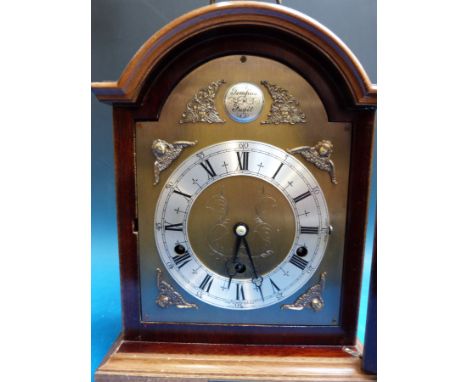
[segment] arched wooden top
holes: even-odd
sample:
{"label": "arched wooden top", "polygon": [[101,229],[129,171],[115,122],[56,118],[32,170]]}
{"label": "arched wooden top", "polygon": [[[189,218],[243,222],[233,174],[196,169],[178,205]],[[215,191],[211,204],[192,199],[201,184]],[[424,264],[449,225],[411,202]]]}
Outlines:
{"label": "arched wooden top", "polygon": [[348,87],[353,97],[355,105],[362,106],[375,106],[377,101],[377,88],[371,82],[361,64],[348,47],[331,31],[313,19],[297,11],[280,5],[256,2],[237,1],[218,3],[197,9],[182,16],[173,21],[157,32],[140,48],[123,71],[118,81],[114,82],[98,82],[92,83],[92,90],[100,101],[111,103],[135,103],[138,98],[147,78],[155,66],[169,53],[183,42],[204,32],[221,27],[241,25],[266,26],[277,29],[300,38],[321,51],[338,70]]}

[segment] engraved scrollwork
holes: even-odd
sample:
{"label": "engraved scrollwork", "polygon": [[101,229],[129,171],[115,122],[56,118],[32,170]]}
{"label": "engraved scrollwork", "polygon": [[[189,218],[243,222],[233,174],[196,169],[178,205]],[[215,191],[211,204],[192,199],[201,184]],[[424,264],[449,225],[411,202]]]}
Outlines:
{"label": "engraved scrollwork", "polygon": [[323,309],[325,303],[322,294],[325,287],[325,281],[327,273],[323,272],[320,276],[319,283],[315,284],[304,293],[298,297],[296,301],[292,304],[288,304],[282,305],[281,309],[288,310],[302,310],[305,308],[310,308],[317,312]]}
{"label": "engraved scrollwork", "polygon": [[267,88],[272,98],[272,104],[266,120],[261,122],[261,124],[279,124],[286,123],[290,124],[305,123],[306,119],[305,113],[300,109],[298,100],[285,89],[280,87],[265,80],[260,83]]}
{"label": "engraved scrollwork", "polygon": [[218,259],[224,259],[227,248],[225,248],[226,237],[231,233],[231,220],[228,216],[229,207],[228,202],[223,192],[222,188],[218,193],[214,194],[208,201],[205,207],[209,210],[209,216],[213,218],[215,224],[208,230],[207,235],[208,243],[212,254]]}
{"label": "engraved scrollwork", "polygon": [[[256,199],[254,208],[256,216],[255,217],[255,224],[253,228],[253,231],[257,236],[262,249],[258,256],[264,259],[275,254],[271,244],[273,234],[279,234],[280,230],[278,226],[274,226],[270,223],[274,214],[278,204],[275,198],[268,194],[267,194],[263,188]],[[254,255],[254,258],[258,257]]]}
{"label": "engraved scrollwork", "polygon": [[179,122],[180,124],[189,123],[205,122],[206,123],[226,123],[221,118],[216,108],[214,99],[220,86],[226,82],[223,80],[219,80],[211,83],[211,84],[204,88],[199,89],[192,99],[187,105],[185,110],[183,113]]}
{"label": "engraved scrollwork", "polygon": [[[209,198],[205,206],[208,214],[206,219],[214,224],[207,231],[206,236],[211,254],[218,260],[222,260],[230,257],[230,252],[229,240],[225,239],[232,235],[232,229],[235,222],[231,217],[229,213],[229,204],[224,192],[223,187],[215,194]],[[267,258],[272,256],[276,253],[272,248],[272,237],[280,232],[280,226],[276,223],[272,222],[277,203],[276,199],[267,193],[262,187],[255,198],[252,221],[252,234],[255,236],[259,251],[251,256],[255,259],[258,258]],[[245,249],[242,244],[239,251],[243,252]]]}
{"label": "engraved scrollwork", "polygon": [[176,141],[171,144],[161,139],[158,139],[152,142],[152,152],[156,159],[154,163],[154,185],[157,185],[159,182],[160,172],[168,168],[175,159],[180,155],[184,148],[196,145],[197,141],[192,142],[190,141]]}
{"label": "engraved scrollwork", "polygon": [[333,152],[333,144],[328,140],[321,140],[314,146],[303,146],[286,150],[292,154],[300,154],[309,162],[315,165],[319,170],[325,171],[329,173],[331,182],[334,184],[338,184],[335,173],[335,167],[333,161],[330,159]]}
{"label": "engraved scrollwork", "polygon": [[156,269],[157,277],[157,286],[160,293],[156,302],[159,307],[164,308],[174,305],[178,308],[182,309],[193,308],[197,309],[198,307],[196,304],[188,303],[170,284],[163,280],[161,278],[162,271],[158,268]]}

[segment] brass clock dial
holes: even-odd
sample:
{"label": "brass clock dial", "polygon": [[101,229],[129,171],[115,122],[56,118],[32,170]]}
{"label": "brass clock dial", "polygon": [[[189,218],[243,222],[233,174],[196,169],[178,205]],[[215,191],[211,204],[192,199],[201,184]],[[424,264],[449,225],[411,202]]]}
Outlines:
{"label": "brass clock dial", "polygon": [[244,310],[261,308],[275,304],[292,295],[310,279],[320,265],[328,242],[329,226],[328,208],[322,190],[313,176],[301,162],[281,149],[271,145],[255,141],[226,141],[205,148],[190,156],[173,171],[158,199],[155,214],[155,240],[162,261],[173,278],[188,293],[207,304],[226,309]]}

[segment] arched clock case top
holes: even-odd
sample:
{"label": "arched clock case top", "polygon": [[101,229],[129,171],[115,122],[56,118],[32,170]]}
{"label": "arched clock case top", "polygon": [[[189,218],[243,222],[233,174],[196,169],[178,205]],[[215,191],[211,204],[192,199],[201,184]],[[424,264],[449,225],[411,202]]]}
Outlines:
{"label": "arched clock case top", "polygon": [[[332,32],[311,18],[283,6],[252,2],[226,2],[200,8],[175,20],[151,37],[135,55],[116,82],[93,83],[92,88],[99,100],[113,105],[120,263],[124,336],[126,341],[209,342],[216,343],[278,345],[353,345],[356,335],[359,299],[359,293],[343,293],[342,298],[339,324],[334,326],[276,325],[235,325],[164,322],[155,323],[143,321],[141,316],[138,253],[138,226],[135,157],[135,131],[137,123],[143,121],[158,121],[168,97],[181,80],[201,65],[217,58],[233,55],[249,55],[271,59],[285,65],[305,79],[319,95],[329,122],[347,122],[352,126],[345,240],[343,261],[342,290],[347,291],[359,291],[362,267],[376,100],[377,91],[354,55]],[[312,147],[317,141],[303,142]]]}
{"label": "arched clock case top", "polygon": [[[232,53],[253,53],[271,58],[274,54],[279,61],[294,63],[292,51],[299,49],[299,56],[309,57],[322,66],[320,75],[330,74],[340,82],[337,90],[348,92],[349,104],[366,107],[376,106],[377,91],[356,57],[342,41],[328,29],[310,17],[286,7],[263,3],[237,1],[239,2],[225,2],[197,9],[178,18],[153,35],[139,50],[125,68],[117,82],[97,82],[92,85],[93,90],[100,101],[116,104],[130,104],[139,103],[155,76],[161,76],[161,70],[177,71],[170,59],[176,54],[191,47],[191,53],[200,52],[184,64],[185,72],[211,59]],[[228,40],[230,46],[216,49],[217,43]],[[285,56],[282,53],[287,45],[291,53]],[[279,51],[268,49],[272,43]],[[165,85],[170,85],[170,81],[165,81]],[[306,71],[314,69],[309,66]],[[275,45],[275,40],[280,42]]]}

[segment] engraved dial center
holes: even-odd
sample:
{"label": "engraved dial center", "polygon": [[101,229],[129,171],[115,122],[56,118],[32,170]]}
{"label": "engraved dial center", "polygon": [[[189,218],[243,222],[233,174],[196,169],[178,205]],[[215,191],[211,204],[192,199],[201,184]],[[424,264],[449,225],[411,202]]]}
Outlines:
{"label": "engraved dial center", "polygon": [[[214,183],[203,190],[194,202],[188,218],[188,235],[191,246],[199,259],[210,269],[222,276],[226,275],[225,267],[226,261],[232,257],[232,253],[237,236],[247,238],[259,273],[264,274],[270,271],[283,261],[292,247],[296,232],[296,227],[294,215],[292,208],[286,197],[275,187],[269,183],[256,177],[239,175],[225,178]],[[250,279],[252,274],[246,249],[241,245],[239,251],[239,258],[240,263],[247,265],[247,271],[235,277]]]}

